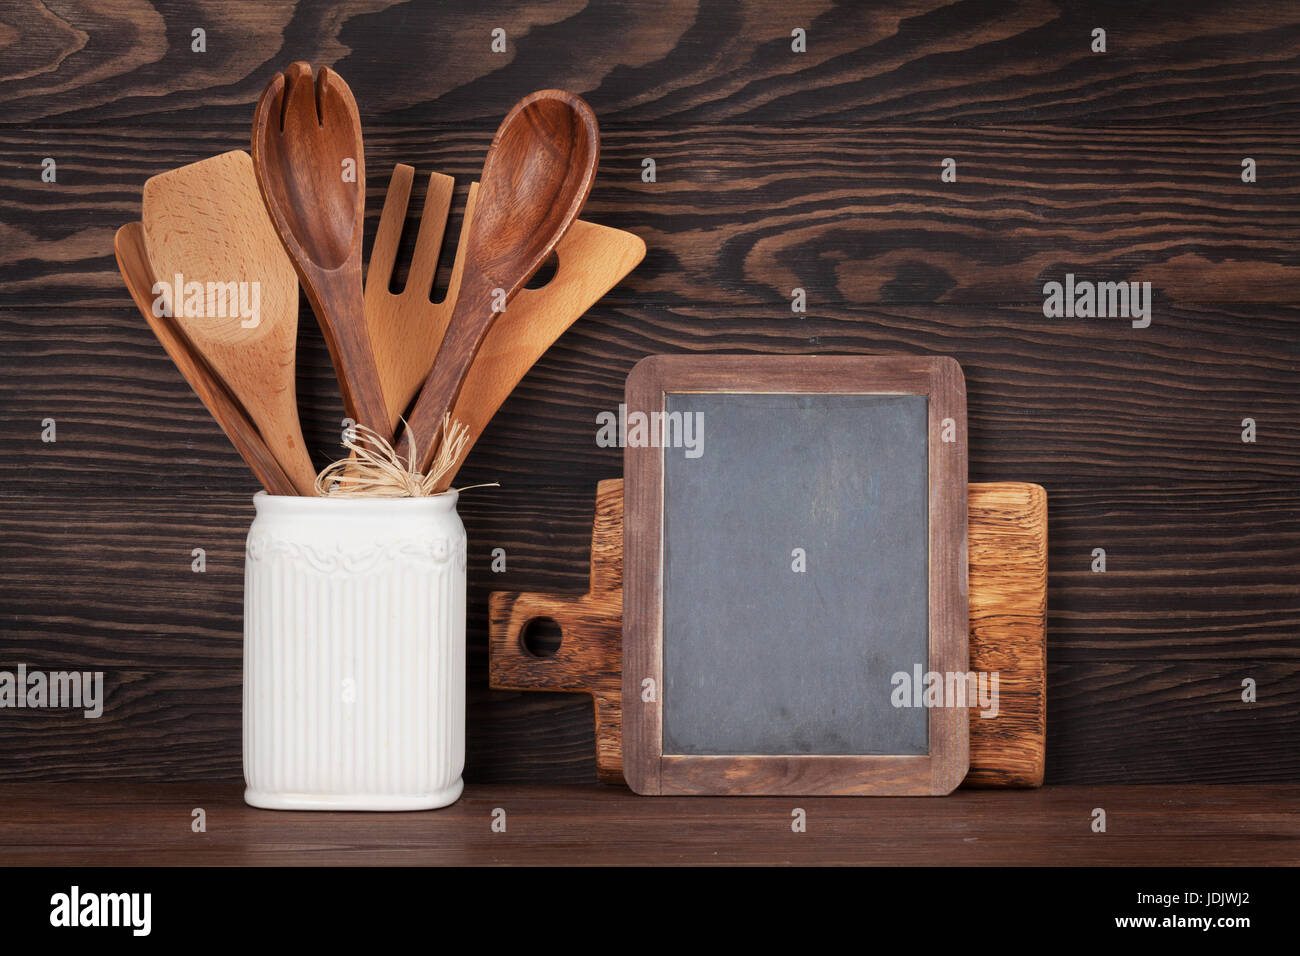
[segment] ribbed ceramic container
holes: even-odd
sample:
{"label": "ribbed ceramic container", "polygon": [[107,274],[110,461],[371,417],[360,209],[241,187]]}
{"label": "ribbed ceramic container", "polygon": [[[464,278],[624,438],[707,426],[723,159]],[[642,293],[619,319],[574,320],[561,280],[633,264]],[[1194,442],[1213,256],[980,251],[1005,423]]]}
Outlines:
{"label": "ribbed ceramic container", "polygon": [[247,804],[272,809],[379,810],[429,809],[453,803],[462,792],[465,728],[465,641],[466,535],[456,510],[456,493],[427,498],[363,499],[255,496],[256,517],[250,529],[246,548],[243,726],[243,758]]}

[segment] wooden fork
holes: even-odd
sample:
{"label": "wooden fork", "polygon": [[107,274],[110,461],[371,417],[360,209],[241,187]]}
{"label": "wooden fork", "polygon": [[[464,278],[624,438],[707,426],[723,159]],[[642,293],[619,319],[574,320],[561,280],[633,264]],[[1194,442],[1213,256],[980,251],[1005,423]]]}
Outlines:
{"label": "wooden fork", "polygon": [[[462,253],[477,194],[477,182],[471,185],[455,261],[444,301],[430,301],[454,186],[453,177],[431,173],[407,282],[399,294],[389,290],[415,173],[412,167],[398,163],[390,182],[368,266],[365,287],[365,315],[393,428],[430,373],[459,292],[463,261]],[[451,480],[489,420],[532,366],[560,335],[639,263],[645,254],[645,242],[631,233],[578,220],[555,248],[558,264],[553,278],[540,288],[520,290],[488,334],[460,392],[451,417],[469,428],[469,439],[446,483]]]}

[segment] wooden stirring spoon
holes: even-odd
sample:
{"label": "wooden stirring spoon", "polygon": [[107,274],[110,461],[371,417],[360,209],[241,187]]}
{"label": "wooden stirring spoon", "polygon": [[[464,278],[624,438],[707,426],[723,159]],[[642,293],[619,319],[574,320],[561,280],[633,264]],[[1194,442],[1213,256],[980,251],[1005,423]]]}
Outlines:
{"label": "wooden stirring spoon", "polygon": [[171,323],[169,317],[154,315],[156,278],[147,252],[143,227],[138,221],[122,225],[115,235],[114,248],[119,268],[135,303],[169,356],[269,494],[292,496],[298,492],[261,437],[252,421]]}
{"label": "wooden stirring spoon", "polygon": [[278,235],[296,268],[326,339],[348,416],[382,434],[391,434],[380,380],[364,318],[361,260],[365,189],[365,169],[359,113],[350,89],[334,71],[322,66],[314,84],[310,64],[297,62],[271,80],[258,101],[253,124],[252,153],[257,182]]}
{"label": "wooden stirring spoon", "polygon": [[[440,443],[445,415],[452,411],[473,360],[500,312],[543,263],[577,217],[591,191],[599,156],[599,133],[594,113],[579,97],[561,90],[544,90],[525,97],[509,113],[494,136],[481,174],[475,212],[462,253],[464,264],[456,303],[433,368],[419,394],[397,450],[400,458],[409,456],[411,436],[415,435],[420,470],[428,471]],[[451,480],[444,475],[437,490],[444,490]]]}
{"label": "wooden stirring spoon", "polygon": [[151,177],[143,189],[143,225],[148,258],[166,290],[180,284],[170,295],[173,323],[245,410],[301,495],[314,495],[315,475],[301,430],[295,394],[298,288],[293,269],[277,238],[257,190],[249,155],[236,150]]}

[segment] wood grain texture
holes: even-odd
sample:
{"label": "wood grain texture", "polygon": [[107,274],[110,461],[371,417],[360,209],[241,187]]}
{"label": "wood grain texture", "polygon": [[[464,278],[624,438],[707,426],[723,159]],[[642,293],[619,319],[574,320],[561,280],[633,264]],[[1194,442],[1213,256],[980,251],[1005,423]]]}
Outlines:
{"label": "wood grain texture", "polygon": [[1043,783],[1046,758],[1047,668],[1048,498],[1040,485],[1007,482],[970,485],[968,489],[969,605],[970,671],[998,675],[998,709],[995,717],[985,717],[974,706],[970,713],[970,770],[962,784],[968,787],[1036,787]]}
{"label": "wood grain texture", "polygon": [[[968,494],[967,403],[965,380],[959,362],[949,356],[927,357],[928,381],[919,389],[928,397],[929,583],[929,654],[927,670],[943,674],[969,674]],[[961,785],[970,770],[970,713],[966,708],[949,706],[929,709],[929,732],[930,794],[947,795]],[[907,368],[912,360],[899,356],[871,360],[869,380],[877,380],[877,366],[889,380],[890,367]],[[956,434],[950,440],[943,435],[950,421]],[[852,387],[852,376],[837,384]],[[882,391],[893,391],[882,382]]]}
{"label": "wood grain texture", "polygon": [[[667,509],[662,449],[629,443],[625,449],[623,688],[623,766],[628,785],[639,794],[741,794],[942,795],[956,789],[969,770],[969,714],[965,707],[939,707],[928,710],[929,750],[925,755],[727,755],[665,753],[663,734],[664,585],[663,530]],[[928,601],[928,670],[942,674],[967,673],[969,657],[968,618],[966,391],[960,366],[952,358],[896,355],[869,358],[829,357],[806,359],[735,355],[680,356],[656,355],[640,361],[628,377],[625,393],[628,415],[663,413],[669,392],[880,393],[922,395],[927,397]],[[948,420],[955,423],[955,440],[941,440]],[[652,681],[653,695],[642,693],[647,681]]]}
{"label": "wood grain texture", "polygon": [[[825,797],[799,800],[809,822],[807,831],[791,838],[791,801],[779,798],[643,799],[616,787],[468,785],[460,801],[435,813],[270,813],[243,806],[239,784],[185,783],[140,786],[78,783],[35,788],[20,784],[0,785],[0,864],[7,866],[382,865],[547,865],[561,859],[569,865],[758,865],[1247,866],[1300,864],[1300,789],[1294,786],[1178,787],[1060,787],[1026,792],[960,791],[942,802],[911,797],[874,801],[866,823],[861,802]],[[195,806],[207,810],[209,830],[197,839],[184,824]],[[1095,835],[1088,826],[1095,806],[1107,809],[1108,833]],[[508,832],[496,833],[484,824],[498,807],[507,810]]]}
{"label": "wood grain texture", "polygon": [[[644,453],[633,459],[624,447],[624,602],[622,660],[622,696],[627,705],[622,726],[623,775],[630,788],[638,794],[659,795],[664,792],[662,748],[663,732],[662,690],[664,686],[662,642],[664,618],[662,595],[662,524],[664,500],[664,464],[662,454]],[[636,364],[641,374],[628,376],[623,397],[629,410],[662,411],[666,398],[655,362],[663,359],[652,358]]]}
{"label": "wood grain texture", "polygon": [[[468,459],[460,481],[587,485],[621,472],[621,452],[594,445],[596,413],[617,407],[628,370],[646,353],[704,351],[761,352],[792,355],[903,352],[957,355],[966,375],[972,410],[968,424],[972,481],[1029,479],[1049,487],[1091,482],[1100,486],[1272,481],[1288,483],[1300,468],[1300,310],[1253,305],[1184,307],[1152,325],[1145,340],[1083,318],[1045,326],[1040,315],[1014,308],[888,307],[843,311],[804,318],[744,310],[625,308],[598,305],[564,334],[522,381]],[[6,404],[0,406],[0,451],[26,461],[7,486],[18,493],[58,489],[94,495],[99,478],[77,465],[88,456],[112,465],[118,488],[152,491],[164,486],[217,492],[245,475],[205,411],[177,383],[133,306],[110,313],[67,310],[0,310]],[[318,467],[337,455],[343,413],[326,351],[312,322],[301,322],[298,387],[307,441]],[[77,443],[46,445],[39,456],[28,455],[37,424],[52,415]],[[1240,441],[1245,416],[1259,424],[1254,444]],[[161,482],[156,461],[161,451],[168,459],[167,481]]]}
{"label": "wood grain texture", "polygon": [[[648,242],[649,257],[610,301],[671,307],[748,306],[789,315],[792,288],[806,289],[810,319],[827,309],[943,302],[1024,307],[1043,330],[1072,324],[1042,318],[1043,284],[1071,272],[1094,280],[1151,281],[1155,299],[1153,326],[1140,334],[1117,319],[1086,322],[1094,334],[1122,333],[1139,345],[1153,335],[1172,307],[1192,303],[1295,303],[1300,285],[1300,134],[1292,127],[1261,131],[1027,127],[968,130],[941,124],[920,127],[684,126],[602,130],[601,169],[584,215],[590,221],[636,233]],[[134,216],[140,188],[148,176],[231,149],[247,147],[248,113],[228,124],[187,127],[173,119],[124,128],[0,126],[0,184],[8,200],[0,249],[0,274],[13,304],[111,305],[121,301],[108,246],[113,229]],[[397,162],[440,171],[465,184],[478,177],[491,133],[417,123],[386,125],[366,114],[366,152],[373,168],[387,170]],[[384,195],[381,180],[369,189],[367,235],[374,235]],[[40,160],[47,155],[58,160],[58,184],[40,182]],[[957,160],[957,183],[940,182],[940,160]],[[1258,181],[1240,181],[1245,156],[1258,161]],[[641,181],[645,158],[656,160],[656,182]],[[463,189],[452,226],[459,229]]]}
{"label": "wood grain texture", "polygon": [[[969,529],[970,670],[999,674],[999,708],[995,717],[982,718],[974,705],[970,717],[970,768],[962,786],[1036,787],[1043,783],[1045,759],[1046,687],[1047,497],[1041,486],[1008,482],[968,485]],[[601,716],[611,701],[621,710],[623,480],[611,479],[598,484],[592,535],[590,591],[580,595],[492,592],[489,607],[489,684],[495,689],[586,693],[595,700],[597,777],[603,782],[622,782],[621,722]],[[559,650],[553,658],[536,658],[524,647],[523,636],[529,621],[543,617],[559,623],[563,633]]]}
{"label": "wood grain texture", "polygon": [[[1053,662],[1049,670],[1048,764],[1045,783],[1060,787],[1087,780],[1109,785],[1214,783],[1233,786],[1291,783],[1300,771],[1293,742],[1300,729],[1300,665],[1258,661],[1199,663],[1148,661],[1108,664]],[[79,711],[9,710],[1,727],[0,780],[26,784],[96,780],[161,783],[175,780],[241,782],[239,635],[226,636],[227,661],[193,666],[175,664],[177,654],[188,654],[198,641],[150,629],[147,620],[133,630],[156,645],[155,657],[173,656],[161,665],[105,664],[86,652],[81,669],[103,669],[107,699],[102,717],[87,721]],[[488,691],[486,642],[476,637],[470,647],[467,777],[477,783],[589,784],[595,776],[592,708],[579,695]],[[72,669],[77,661],[19,645],[0,668],[11,670],[19,662],[51,669]],[[1255,705],[1241,702],[1242,679],[1256,679],[1260,697]],[[470,625],[479,634],[487,623],[477,614]]]}
{"label": "wood grain texture", "polygon": [[[596,774],[601,783],[623,783],[622,758],[623,524],[623,479],[611,479],[598,483],[591,540],[590,585],[586,594],[570,595],[517,592],[492,592],[489,605],[489,685],[496,690],[535,690],[586,694],[592,698],[595,722]],[[541,618],[555,621],[562,629],[561,645],[553,656],[542,659],[531,654],[522,641],[529,622]]]}
{"label": "wood grain texture", "polygon": [[[1111,489],[1057,486],[1049,488],[1051,534],[1048,632],[1053,663],[1195,664],[1232,672],[1267,661],[1280,666],[1300,663],[1294,632],[1300,609],[1291,568],[1300,555],[1300,525],[1288,517],[1300,506],[1300,490],[1265,487]],[[162,668],[168,663],[222,669],[239,663],[244,540],[254,515],[251,499],[258,487],[231,449],[232,468],[243,473],[244,489],[192,493],[162,485],[150,495],[38,498],[0,494],[0,519],[6,532],[2,567],[9,585],[0,592],[4,647],[12,663],[37,658],[77,665]],[[464,493],[458,507],[469,532],[470,654],[485,657],[488,597],[491,591],[581,592],[590,587],[591,485],[582,487],[513,485]],[[1105,575],[1090,571],[1092,546],[1105,542],[1111,563]],[[508,555],[507,572],[492,573],[493,549],[501,547]],[[190,571],[194,547],[206,549],[206,572]],[[481,692],[487,689],[485,672],[470,680]]]}
{"label": "wood grain texture", "polygon": [[[622,763],[622,589],[571,596],[504,592],[493,592],[489,607],[489,685],[493,690],[577,693],[591,697],[593,709],[596,777],[603,783],[623,784]],[[565,638],[553,656],[535,657],[521,644],[528,625],[538,619],[554,620],[562,626]]]}
{"label": "wood grain texture", "polygon": [[[1223,128],[1293,125],[1300,112],[1300,88],[1293,55],[1300,37],[1295,7],[1286,0],[1264,0],[1245,7],[1230,0],[1188,0],[1172,15],[1160,5],[1108,4],[1103,11],[1110,52],[1097,56],[1089,47],[1099,12],[1071,4],[1030,0],[827,3],[816,0],[748,0],[720,5],[687,0],[649,6],[629,0],[610,2],[459,0],[439,5],[437,16],[401,0],[266,3],[244,0],[204,10],[201,21],[183,0],[155,0],[106,11],[85,0],[50,9],[37,0],[19,0],[7,9],[4,46],[15,52],[0,87],[0,103],[13,120],[116,123],[167,114],[183,125],[230,117],[245,121],[268,73],[294,58],[330,65],[348,77],[360,101],[389,120],[483,125],[490,130],[522,92],[553,85],[586,96],[604,122],[665,126],[742,121],[943,124],[994,127],[1026,122],[1098,127],[1168,126]],[[392,82],[392,62],[438,64]],[[208,52],[198,57],[190,50],[190,30],[206,27]],[[793,27],[807,29],[807,53],[791,52]],[[491,53],[492,28],[507,31],[507,53]]]}

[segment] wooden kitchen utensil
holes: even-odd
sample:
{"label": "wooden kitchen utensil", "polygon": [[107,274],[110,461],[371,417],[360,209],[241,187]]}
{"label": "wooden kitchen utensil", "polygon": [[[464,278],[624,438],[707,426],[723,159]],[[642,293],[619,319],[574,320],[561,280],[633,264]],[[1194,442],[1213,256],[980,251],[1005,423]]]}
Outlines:
{"label": "wooden kitchen utensil", "polygon": [[270,81],[258,101],[253,124],[252,151],[257,183],[280,239],[300,277],[326,340],[349,417],[385,436],[391,435],[379,376],[365,323],[361,265],[365,188],[364,157],[359,113],[350,89],[335,72],[323,66],[314,84],[310,65],[298,61]]}
{"label": "wooden kitchen utensil", "polygon": [[[233,151],[151,177],[143,189],[143,226],[146,249],[155,274],[170,291],[174,324],[243,408],[301,495],[313,495],[315,475],[301,430],[295,395],[295,366],[298,288],[292,266],[280,245],[257,190],[250,157],[242,151]],[[197,300],[191,297],[189,289],[199,289]],[[240,315],[245,305],[250,315]]]}
{"label": "wooden kitchen utensil", "polygon": [[[453,312],[433,367],[415,403],[398,448],[399,457],[407,457],[414,434],[421,470],[427,470],[438,449],[446,416],[453,411],[466,376],[493,323],[526,281],[538,270],[579,214],[593,185],[599,154],[599,136],[595,115],[580,98],[560,90],[547,90],[528,95],[515,106],[497,130],[485,161],[473,219],[467,224],[461,278]],[[450,479],[444,477],[438,490],[446,488]]]}
{"label": "wooden kitchen utensil", "polygon": [[[464,262],[462,253],[479,194],[477,184],[471,184],[458,253],[443,302],[429,301],[455,182],[450,176],[431,174],[409,274],[401,293],[392,293],[390,285],[414,175],[413,167],[398,164],[394,169],[369,260],[365,291],[367,321],[388,406],[390,423],[394,428],[432,368],[458,294]],[[645,255],[645,242],[627,232],[578,220],[554,248],[559,263],[552,278],[540,288],[522,288],[489,331],[460,391],[452,416],[469,429],[465,448],[446,479],[449,484],[488,421],[531,367],[568,327],[634,268]]]}
{"label": "wooden kitchen utensil", "polygon": [[[1003,482],[968,485],[970,669],[999,673],[999,709],[996,717],[984,719],[973,708],[970,717],[970,768],[963,787],[1036,787],[1042,784],[1045,762],[1046,684],[1046,494],[1041,485]],[[495,592],[490,597],[489,686],[502,690],[531,690],[590,694],[594,701],[597,775],[602,782],[622,783],[622,748],[623,480],[614,478],[598,484],[593,530],[590,588],[587,594]],[[527,651],[522,640],[529,623],[542,618],[558,622],[564,635],[554,657],[538,658]]]}
{"label": "wooden kitchen utensil", "polygon": [[291,496],[299,493],[257,431],[256,427],[243,409],[189,345],[167,316],[154,316],[153,306],[156,278],[148,256],[142,223],[134,222],[123,225],[115,235],[114,247],[119,268],[130,292],[141,313],[178,369],[213,416],[269,494]]}
{"label": "wooden kitchen utensil", "polygon": [[[390,288],[405,221],[415,169],[407,164],[394,166],[368,262],[364,290],[365,317],[386,404],[390,432],[394,432],[431,368],[454,305],[461,267],[459,255],[443,302],[433,303],[430,297],[437,269],[454,183],[453,177],[432,173],[423,206],[415,249],[403,290],[395,294]],[[467,231],[462,227],[462,245]]]}

